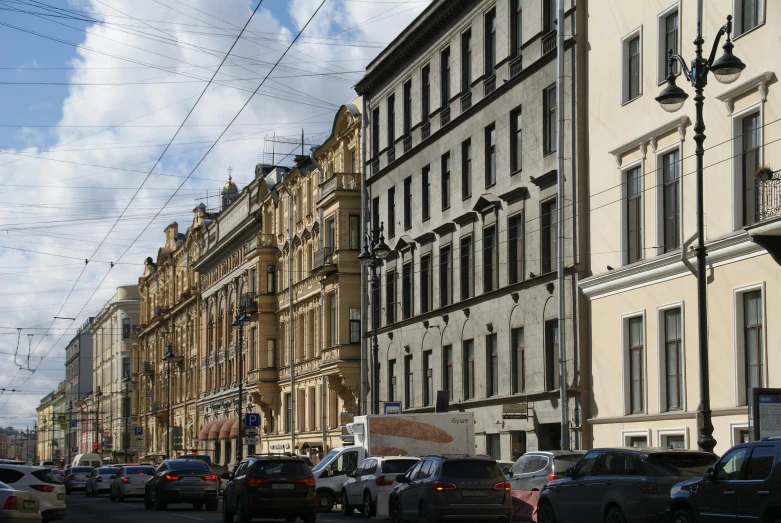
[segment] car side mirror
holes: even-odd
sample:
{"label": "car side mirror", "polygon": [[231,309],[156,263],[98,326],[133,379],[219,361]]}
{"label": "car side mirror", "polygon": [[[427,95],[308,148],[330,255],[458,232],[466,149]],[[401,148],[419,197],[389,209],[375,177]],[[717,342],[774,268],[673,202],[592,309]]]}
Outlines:
{"label": "car side mirror", "polygon": [[705,470],[703,474],[703,478],[707,480],[714,480],[715,478],[715,474],[714,469],[711,465],[705,469]]}
{"label": "car side mirror", "polygon": [[221,474],[220,478],[223,479],[229,480],[231,477],[230,473],[226,472],[225,472]]}
{"label": "car side mirror", "polygon": [[397,475],[395,479],[396,482],[400,484],[408,483],[407,482],[407,476],[403,474],[401,475]]}

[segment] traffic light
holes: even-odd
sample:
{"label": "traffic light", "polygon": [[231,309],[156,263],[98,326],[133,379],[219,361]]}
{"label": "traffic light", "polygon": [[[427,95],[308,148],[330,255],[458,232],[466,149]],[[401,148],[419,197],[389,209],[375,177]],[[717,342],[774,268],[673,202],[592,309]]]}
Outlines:
{"label": "traffic light", "polygon": [[93,452],[97,452],[98,450],[98,442],[93,442]]}

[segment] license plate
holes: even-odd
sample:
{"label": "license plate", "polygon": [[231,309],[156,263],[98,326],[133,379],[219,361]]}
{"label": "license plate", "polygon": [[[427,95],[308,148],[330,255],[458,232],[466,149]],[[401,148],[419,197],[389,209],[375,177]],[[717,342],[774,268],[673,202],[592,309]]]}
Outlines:
{"label": "license plate", "polygon": [[23,505],[24,508],[27,509],[34,509],[35,507],[35,501],[31,500],[24,500]]}
{"label": "license plate", "polygon": [[57,499],[60,500],[64,500],[65,498],[65,494],[63,493],[58,493],[57,495]]}
{"label": "license plate", "polygon": [[290,490],[294,488],[294,484],[273,484],[271,489],[280,490]]}
{"label": "license plate", "polygon": [[462,496],[465,497],[481,497],[486,495],[486,491],[474,490],[466,490],[462,491]]}

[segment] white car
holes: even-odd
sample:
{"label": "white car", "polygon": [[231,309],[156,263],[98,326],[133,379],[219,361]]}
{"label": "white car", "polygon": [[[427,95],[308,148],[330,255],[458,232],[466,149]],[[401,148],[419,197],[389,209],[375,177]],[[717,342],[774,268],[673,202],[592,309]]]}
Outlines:
{"label": "white car", "polygon": [[85,493],[87,497],[96,497],[103,493],[109,492],[110,484],[115,477],[119,469],[114,467],[100,467],[92,470],[86,481],[85,488]]}
{"label": "white car", "polygon": [[5,484],[0,481],[0,521],[4,523],[41,523],[42,519],[39,509],[39,502],[37,496],[27,492],[16,490]]}
{"label": "white car", "polygon": [[144,497],[145,491],[145,484],[154,476],[155,472],[154,467],[145,465],[134,465],[132,466],[124,466],[120,468],[110,485],[109,493],[111,501],[118,501],[123,502],[126,498],[133,497]]}
{"label": "white car", "polygon": [[388,501],[397,476],[404,474],[419,461],[419,458],[406,456],[392,457],[375,456],[366,458],[353,473],[348,474],[349,478],[342,487],[340,502],[343,516],[351,516],[357,507],[366,518],[375,516],[384,518],[388,516]]}
{"label": "white car", "polygon": [[37,496],[39,503],[39,510],[44,522],[56,521],[66,519],[65,486],[53,477],[51,469],[21,465],[8,465],[0,464],[0,482],[4,483],[17,490],[29,492]]}

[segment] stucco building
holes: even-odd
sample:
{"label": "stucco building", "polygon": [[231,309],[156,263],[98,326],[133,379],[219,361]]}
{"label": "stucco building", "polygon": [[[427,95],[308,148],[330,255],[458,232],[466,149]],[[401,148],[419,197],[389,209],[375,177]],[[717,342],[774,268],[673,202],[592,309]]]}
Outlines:
{"label": "stucco building", "polygon": [[37,423],[38,431],[38,435],[36,443],[35,456],[45,460],[52,459],[54,450],[52,446],[54,426],[53,403],[55,392],[53,391],[44,396],[40,401],[39,405],[36,409],[38,419]]}
{"label": "stucco building", "polygon": [[[670,47],[688,59],[695,57],[697,2],[604,0],[589,3],[589,114],[590,172],[588,200],[593,275],[579,284],[589,303],[591,346],[589,404],[593,446],[667,446],[697,448],[696,408],[699,402],[699,372],[696,279],[682,261],[682,254],[695,264],[694,252],[688,252],[686,242],[696,231],[696,197],[693,89],[679,73],[678,83],[690,96],[681,111],[667,114],[653,98],[663,89],[667,69],[666,52]],[[704,107],[706,130],[704,185],[710,392],[718,454],[749,437],[747,401],[753,386],[781,386],[777,348],[781,339],[781,328],[770,320],[781,305],[778,239],[781,223],[778,173],[763,182],[755,174],[762,164],[778,170],[781,156],[777,141],[781,133],[781,92],[776,81],[781,62],[777,49],[778,11],[771,10],[769,0],[710,0],[705,3],[703,30],[706,54],[728,14],[734,14],[734,52],[747,66],[738,80],[725,86],[710,75]],[[775,261],[763,245],[774,251]]]}
{"label": "stucco building", "polygon": [[65,446],[64,453],[66,457],[74,454],[72,449],[79,446],[79,435],[75,427],[69,422],[77,420],[73,412],[77,404],[84,396],[92,391],[93,381],[93,326],[94,318],[88,318],[77,330],[76,334],[67,345],[65,350],[66,356],[65,369],[66,373],[64,397],[67,403],[64,408],[68,411],[69,425],[65,435]]}

